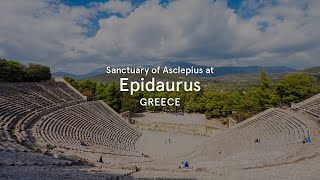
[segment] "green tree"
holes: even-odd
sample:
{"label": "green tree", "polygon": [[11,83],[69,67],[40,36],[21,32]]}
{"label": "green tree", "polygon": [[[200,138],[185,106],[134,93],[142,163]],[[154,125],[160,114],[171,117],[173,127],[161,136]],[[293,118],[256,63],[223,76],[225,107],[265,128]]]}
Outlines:
{"label": "green tree", "polygon": [[51,77],[50,68],[42,65],[36,64],[30,64],[26,66],[22,64],[17,61],[0,59],[0,82],[28,82],[37,82],[51,79]]}
{"label": "green tree", "polygon": [[98,82],[96,86],[95,94],[97,99],[99,100],[103,100],[106,96],[104,92],[106,87],[106,85],[102,82]]}
{"label": "green tree", "polygon": [[259,75],[260,79],[260,89],[265,90],[270,88],[270,82],[267,74],[262,67],[260,67],[260,71]]}
{"label": "green tree", "polygon": [[252,88],[249,90],[244,95],[243,112],[257,113],[261,111],[261,105],[259,100],[260,96],[259,98],[258,88]]}
{"label": "green tree", "polygon": [[10,60],[1,60],[1,64],[0,62],[1,67],[0,68],[1,72],[0,76],[1,74],[0,80],[4,82],[21,82],[25,80],[25,66],[16,61]]}
{"label": "green tree", "polygon": [[124,111],[128,111],[136,113],[137,112],[142,112],[144,109],[144,107],[140,105],[140,99],[143,98],[143,93],[139,91],[135,93],[131,96],[129,92],[124,92],[122,95],[121,102],[122,106],[121,110]]}
{"label": "green tree", "polygon": [[104,101],[115,110],[119,112],[122,106],[121,101],[121,97],[120,86],[113,81],[109,83],[105,89],[104,93],[105,95]]}
{"label": "green tree", "polygon": [[39,64],[29,64],[25,71],[25,77],[26,81],[32,82],[36,82],[46,80],[50,80],[51,78],[50,68]]}
{"label": "green tree", "polygon": [[258,111],[263,111],[272,107],[277,103],[277,97],[272,94],[273,92],[272,88],[273,86],[270,82],[266,72],[264,71],[262,67],[261,67],[259,75],[260,77],[260,83],[259,88],[255,89],[256,90],[256,94],[254,95],[258,96],[253,98],[256,100],[258,100],[259,108],[260,110]]}
{"label": "green tree", "polygon": [[87,79],[80,81],[78,84],[78,89],[83,95],[87,96],[88,100],[94,100],[95,98],[96,83],[88,79]]}
{"label": "green tree", "polygon": [[225,103],[224,100],[224,95],[226,94],[219,92],[206,92],[205,91],[204,96],[205,97],[201,98],[206,100],[205,110],[207,111],[205,113],[207,118],[210,117],[223,117],[221,116],[225,115],[224,108]]}
{"label": "green tree", "polygon": [[3,59],[0,59],[0,82],[5,82],[7,80],[6,77],[6,73],[7,61]]}
{"label": "green tree", "polygon": [[205,98],[203,94],[203,91],[198,92],[194,92],[188,92],[185,97],[184,102],[184,111],[188,113],[192,113],[199,112],[203,113],[207,110],[205,108],[206,102],[207,100]]}
{"label": "green tree", "polygon": [[70,77],[64,77],[65,82],[66,81],[71,85],[78,90],[79,90],[79,86],[78,81],[77,81],[74,79]]}
{"label": "green tree", "polygon": [[226,115],[231,115],[239,112],[243,110],[243,106],[244,102],[243,96],[237,91],[233,91],[233,92],[226,94],[227,97],[225,101],[225,109]]}
{"label": "green tree", "polygon": [[281,79],[279,83],[277,84],[276,88],[278,93],[280,97],[280,101],[285,104],[288,105],[293,102],[299,102],[317,93],[317,90],[315,84],[315,80],[313,77],[303,73],[301,74],[294,74],[288,75]]}

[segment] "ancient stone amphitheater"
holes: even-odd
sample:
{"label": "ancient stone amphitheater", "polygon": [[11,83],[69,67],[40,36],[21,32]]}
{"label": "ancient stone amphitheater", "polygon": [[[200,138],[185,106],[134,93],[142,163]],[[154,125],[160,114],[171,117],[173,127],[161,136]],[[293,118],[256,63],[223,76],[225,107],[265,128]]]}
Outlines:
{"label": "ancient stone amphitheater", "polygon": [[[152,131],[139,124],[139,117],[137,125],[131,125],[112,109],[102,101],[89,101],[60,77],[50,81],[38,83],[0,83],[0,179],[141,179],[157,178],[162,179],[318,179],[320,172],[319,140],[320,136],[320,94],[285,109],[272,108],[234,126],[225,130],[219,130],[210,137],[202,133],[195,135],[173,131]],[[196,116],[185,117],[181,116],[179,121],[175,115],[166,115],[161,116],[158,122],[152,117],[147,126],[170,123],[170,127],[182,127],[188,131],[187,127],[198,127]],[[178,168],[182,161],[188,161],[191,166],[187,169]],[[302,143],[309,136],[312,143]],[[260,143],[255,143],[255,139],[260,139]],[[188,119],[184,124],[183,119]],[[103,162],[99,162],[101,157]]]}

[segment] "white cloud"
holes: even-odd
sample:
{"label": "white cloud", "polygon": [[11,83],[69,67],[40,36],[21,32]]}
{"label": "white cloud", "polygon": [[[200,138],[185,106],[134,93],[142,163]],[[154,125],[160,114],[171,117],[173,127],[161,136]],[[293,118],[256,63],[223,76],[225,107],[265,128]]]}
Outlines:
{"label": "white cloud", "polygon": [[[252,11],[257,10],[258,14],[250,18],[244,19],[240,17],[227,7],[225,1],[218,1],[213,4],[208,0],[175,0],[165,7],[159,5],[158,1],[151,0],[135,8],[130,2],[113,0],[105,3],[95,3],[88,7],[71,7],[59,4],[50,5],[44,0],[5,0],[0,3],[0,52],[7,58],[15,58],[47,64],[57,70],[73,71],[78,73],[83,72],[108,64],[143,64],[166,60],[175,60],[179,59],[194,62],[199,62],[212,65],[284,65],[295,67],[319,65],[317,57],[320,51],[319,11],[320,1],[316,0],[287,0],[279,1],[275,5],[267,1],[249,1],[242,6],[247,6]],[[114,14],[120,13],[123,17],[113,16],[99,20],[100,28],[92,38],[84,36],[91,24],[90,19],[102,11]],[[260,31],[261,24],[265,25],[264,31]],[[85,62],[90,64],[85,69]]]}
{"label": "white cloud", "polygon": [[81,7],[73,8],[61,5],[58,6],[54,5],[51,6],[44,1],[40,0],[26,0],[22,1],[18,0],[8,0],[0,2],[0,48],[6,56],[5,58],[21,59],[21,60],[44,63],[53,66],[60,63],[64,60],[63,54],[65,50],[64,47],[65,40],[72,39],[82,38],[82,34],[87,30],[78,25],[86,22],[82,19],[86,19],[92,15],[87,9]]}
{"label": "white cloud", "polygon": [[96,9],[99,11],[113,13],[118,13],[124,16],[128,15],[134,8],[134,7],[131,3],[127,1],[111,0],[103,3],[92,3],[93,6],[96,6]]}

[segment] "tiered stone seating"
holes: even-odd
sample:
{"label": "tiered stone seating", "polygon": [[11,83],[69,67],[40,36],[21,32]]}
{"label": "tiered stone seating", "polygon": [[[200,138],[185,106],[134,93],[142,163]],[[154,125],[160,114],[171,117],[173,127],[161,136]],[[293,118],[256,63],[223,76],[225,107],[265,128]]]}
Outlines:
{"label": "tiered stone seating", "polygon": [[301,102],[297,104],[292,104],[292,107],[293,109],[301,111],[303,113],[307,113],[312,116],[317,117],[315,118],[320,119],[320,94],[318,94],[314,96]]}
{"label": "tiered stone seating", "polygon": [[42,85],[38,83],[39,86],[41,87],[46,91],[56,97],[62,100],[63,101],[72,101],[82,99],[82,97],[69,88],[68,88],[66,84],[61,82],[55,82],[50,81],[43,83],[43,85]]}
{"label": "tiered stone seating", "polygon": [[[217,160],[221,159],[246,160],[251,159],[254,161],[265,161],[284,157],[297,151],[305,145],[302,143],[305,137],[311,137],[312,141],[318,141],[319,131],[319,126],[317,123],[306,117],[289,110],[276,109],[272,108],[249,119],[244,121],[212,138],[205,142],[203,146],[199,146],[197,152],[192,156],[197,157],[202,157],[202,160]],[[256,138],[261,139],[260,143],[255,143]]]}
{"label": "tiered stone seating", "polygon": [[50,165],[65,166],[72,165],[72,161],[66,160],[57,159],[51,156],[39,154],[38,153],[26,152],[20,152],[4,151],[0,151],[1,153],[0,160],[0,164],[6,166],[15,166],[13,165],[23,166],[38,165],[36,166]]}
{"label": "tiered stone seating", "polygon": [[13,141],[4,140],[0,140],[0,151],[6,151],[11,152],[9,151],[16,152],[29,152],[30,150],[23,146]]}
{"label": "tiered stone seating", "polygon": [[73,99],[82,99],[82,97],[77,93],[68,87],[65,83],[61,82],[57,82],[53,84],[57,87],[57,88],[65,93]]}
{"label": "tiered stone seating", "polygon": [[48,82],[34,83],[0,83],[0,128],[1,134],[0,149],[5,150],[19,150],[26,151],[26,148],[16,143],[11,135],[15,133],[17,140],[21,142],[25,140],[26,132],[23,131],[30,125],[31,125],[36,118],[42,115],[57,109],[75,104],[84,101],[84,99],[76,93],[68,94],[71,90],[63,82],[56,83],[53,81],[46,81]]}
{"label": "tiered stone seating", "polygon": [[[106,108],[101,102],[86,102],[88,103],[83,103],[61,109],[44,116],[38,121],[36,133],[39,139],[42,139],[42,145],[47,143],[54,147],[58,147],[67,148],[75,150],[89,151],[96,152],[121,154],[124,151],[128,151],[135,152],[135,143],[141,134],[130,126],[117,114],[111,110]],[[86,146],[80,144],[81,141],[85,142]]]}
{"label": "tiered stone seating", "polygon": [[[72,150],[83,151],[87,153],[105,153],[129,156],[130,155],[139,156],[140,153],[135,152],[135,143],[141,134],[130,126],[115,112],[109,107],[101,102],[90,102],[86,103],[86,97],[82,95],[61,79],[53,81],[34,83],[0,83],[0,150],[1,156],[0,161],[0,165],[8,166],[47,165],[71,165],[72,161],[66,161],[32,152],[35,150],[43,153],[47,152],[51,154],[60,153],[68,149]],[[82,140],[85,142],[86,146],[81,145]],[[56,147],[60,148],[56,151],[51,151]]]}
{"label": "tiered stone seating", "polygon": [[[101,102],[94,102],[82,103],[86,101],[83,96],[77,92],[60,79],[58,82],[50,81],[38,83],[6,83],[0,84],[0,127],[1,133],[0,150],[7,151],[26,151],[28,150],[16,142],[16,141],[30,145],[37,145],[33,142],[38,142],[42,145],[54,147],[59,147],[67,149],[82,150],[88,152],[93,152],[123,154],[128,154],[128,152],[133,152],[130,154],[135,154],[135,143],[141,134],[128,125],[119,115],[110,108]],[[86,143],[86,146],[80,145],[82,141]],[[37,127],[33,128],[36,123]],[[35,133],[33,129],[36,129]]]}

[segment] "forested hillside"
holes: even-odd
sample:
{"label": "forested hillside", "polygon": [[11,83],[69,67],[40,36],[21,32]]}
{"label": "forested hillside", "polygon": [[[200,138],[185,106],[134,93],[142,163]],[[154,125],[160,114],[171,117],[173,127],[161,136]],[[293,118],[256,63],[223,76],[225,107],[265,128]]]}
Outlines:
{"label": "forested hillside", "polygon": [[[170,112],[181,111],[189,113],[204,113],[208,119],[213,118],[234,117],[237,121],[241,121],[250,117],[271,107],[290,106],[291,103],[295,102],[299,102],[318,93],[318,87],[316,79],[312,76],[303,73],[289,74],[275,82],[271,82],[266,72],[261,68],[259,75],[260,79],[257,85],[251,86],[248,88],[238,88],[227,90],[221,90],[219,91],[208,88],[202,88],[202,92],[186,92],[182,91],[176,92],[135,92],[132,96],[126,92],[120,92],[119,84],[113,81],[108,83],[99,82],[95,82],[87,79],[79,81],[66,77],[67,81],[90,99],[98,99],[103,100],[113,108],[118,111],[126,111],[139,112],[147,110],[152,111],[165,111]],[[177,97],[181,98],[181,107],[158,107],[152,106],[142,107],[139,102],[142,97],[147,98],[161,97],[159,98],[173,98]]]}
{"label": "forested hillside", "polygon": [[51,79],[51,77],[50,68],[39,64],[31,64],[25,65],[13,60],[8,60],[0,59],[0,82],[37,82]]}

